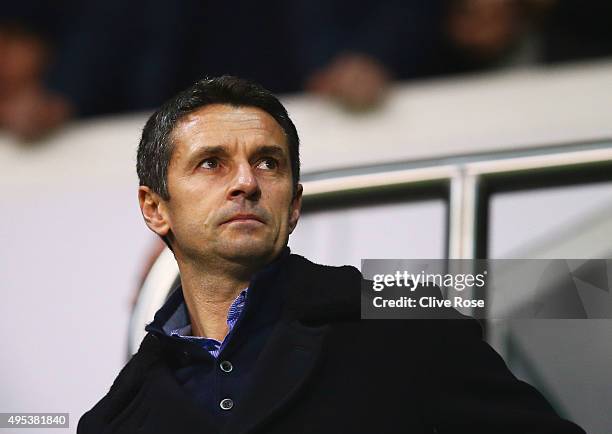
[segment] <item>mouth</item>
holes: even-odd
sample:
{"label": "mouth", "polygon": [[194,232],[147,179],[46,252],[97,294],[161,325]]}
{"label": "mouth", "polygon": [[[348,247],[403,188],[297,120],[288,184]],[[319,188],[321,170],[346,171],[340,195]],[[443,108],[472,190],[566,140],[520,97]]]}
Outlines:
{"label": "mouth", "polygon": [[223,223],[224,224],[232,223],[236,222],[237,223],[265,223],[261,218],[253,214],[239,214],[232,217]]}

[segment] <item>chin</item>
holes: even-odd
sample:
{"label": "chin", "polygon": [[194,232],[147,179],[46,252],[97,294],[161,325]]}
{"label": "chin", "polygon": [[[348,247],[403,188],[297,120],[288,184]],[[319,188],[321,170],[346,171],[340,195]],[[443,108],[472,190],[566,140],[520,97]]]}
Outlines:
{"label": "chin", "polygon": [[222,246],[222,255],[228,259],[235,260],[242,262],[258,262],[270,260],[277,253],[275,246],[271,243],[251,238],[250,239],[240,240],[233,240]]}

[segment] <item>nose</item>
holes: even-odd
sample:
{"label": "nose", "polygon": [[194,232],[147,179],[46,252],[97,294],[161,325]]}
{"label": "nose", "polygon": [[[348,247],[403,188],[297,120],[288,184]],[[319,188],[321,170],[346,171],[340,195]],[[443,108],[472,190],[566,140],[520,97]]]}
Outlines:
{"label": "nose", "polygon": [[259,184],[252,167],[248,162],[244,162],[237,165],[237,166],[228,191],[228,198],[233,199],[239,197],[243,197],[246,199],[257,200],[261,192]]}

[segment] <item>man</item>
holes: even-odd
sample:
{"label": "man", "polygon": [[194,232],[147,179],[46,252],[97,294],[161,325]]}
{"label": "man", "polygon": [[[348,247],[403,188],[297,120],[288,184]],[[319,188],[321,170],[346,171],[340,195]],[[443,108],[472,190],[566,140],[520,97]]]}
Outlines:
{"label": "man", "polygon": [[582,433],[577,426],[558,417],[536,390],[514,378],[498,355],[482,340],[479,326],[472,320],[360,320],[360,272],[352,267],[327,267],[289,253],[287,242],[300,217],[302,187],[299,183],[299,142],[296,130],[280,101],[260,86],[230,76],[200,81],[161,107],[147,122],[138,151],[139,203],[147,226],[166,241],[178,261],[181,284],[156,315],[139,350],[122,371],[106,396],[79,420],[78,433],[372,433],[504,433]]}

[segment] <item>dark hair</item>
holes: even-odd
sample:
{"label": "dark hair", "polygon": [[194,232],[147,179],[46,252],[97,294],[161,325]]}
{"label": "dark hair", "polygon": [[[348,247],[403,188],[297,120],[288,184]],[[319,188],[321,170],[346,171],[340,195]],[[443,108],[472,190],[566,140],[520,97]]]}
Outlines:
{"label": "dark hair", "polygon": [[300,174],[299,147],[299,139],[297,131],[284,106],[271,92],[254,82],[231,76],[212,77],[200,80],[165,103],[150,117],[144,127],[137,154],[137,169],[140,185],[146,185],[166,200],[170,199],[167,182],[167,173],[174,146],[172,142],[172,133],[178,121],[184,116],[210,104],[225,104],[238,107],[243,106],[255,107],[263,110],[272,116],[284,130],[288,145],[294,191],[295,193]]}

